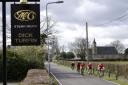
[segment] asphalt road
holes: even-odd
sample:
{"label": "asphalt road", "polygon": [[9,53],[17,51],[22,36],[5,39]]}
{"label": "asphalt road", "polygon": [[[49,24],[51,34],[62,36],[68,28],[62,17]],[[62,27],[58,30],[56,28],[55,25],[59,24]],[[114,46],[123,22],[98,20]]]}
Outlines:
{"label": "asphalt road", "polygon": [[[50,63],[50,70],[56,77],[61,83],[63,85],[117,85],[119,84],[115,84],[111,82],[106,81],[102,79],[91,77],[88,76],[87,78],[87,76],[83,76],[76,72],[77,71],[73,71],[70,69],[66,68],[62,66],[57,65],[53,63]],[[48,65],[46,62],[46,67],[48,67]]]}

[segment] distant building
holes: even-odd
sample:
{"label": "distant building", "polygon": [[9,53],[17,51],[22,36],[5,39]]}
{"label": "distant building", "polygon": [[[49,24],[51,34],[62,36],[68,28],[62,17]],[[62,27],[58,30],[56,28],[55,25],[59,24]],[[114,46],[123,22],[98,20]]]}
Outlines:
{"label": "distant building", "polygon": [[[118,54],[118,52],[114,46],[97,46],[95,39],[94,39],[92,44],[90,48],[89,49],[89,55],[88,59],[91,60],[123,60],[121,59],[126,60],[127,59],[128,61],[128,55],[126,56],[122,54]],[[75,56],[74,60],[79,60],[82,59],[78,56],[77,55],[75,52],[75,51],[72,52],[76,55]]]}
{"label": "distant building", "polygon": [[91,60],[95,60],[104,59],[102,60],[111,59],[120,59],[121,57],[122,56],[118,55],[118,53],[115,47],[109,46],[97,46],[96,43],[95,38],[92,44],[92,46],[89,50],[89,59]]}

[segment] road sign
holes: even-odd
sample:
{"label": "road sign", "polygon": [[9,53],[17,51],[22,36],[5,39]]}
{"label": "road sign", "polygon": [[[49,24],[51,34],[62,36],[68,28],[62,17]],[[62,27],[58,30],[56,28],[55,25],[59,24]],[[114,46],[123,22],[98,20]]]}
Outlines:
{"label": "road sign", "polygon": [[32,45],[40,45],[40,8],[39,4],[12,4],[11,7],[11,44],[14,46]]}
{"label": "road sign", "polygon": [[[20,0],[0,0],[0,2],[20,2]],[[35,1],[39,2],[41,0],[28,0],[28,2],[35,2]]]}

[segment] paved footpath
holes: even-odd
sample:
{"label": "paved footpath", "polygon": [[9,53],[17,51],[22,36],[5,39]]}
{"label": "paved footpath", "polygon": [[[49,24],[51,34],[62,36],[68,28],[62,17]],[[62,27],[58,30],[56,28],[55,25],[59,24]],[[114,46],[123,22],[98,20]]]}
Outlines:
{"label": "paved footpath", "polygon": [[[50,63],[50,72],[52,72],[55,76],[61,83],[63,85],[117,85],[119,84],[115,84],[111,82],[110,82],[97,78],[84,76],[84,77],[75,71],[73,71],[70,69],[53,63]],[[46,67],[48,67],[48,65],[46,62]]]}

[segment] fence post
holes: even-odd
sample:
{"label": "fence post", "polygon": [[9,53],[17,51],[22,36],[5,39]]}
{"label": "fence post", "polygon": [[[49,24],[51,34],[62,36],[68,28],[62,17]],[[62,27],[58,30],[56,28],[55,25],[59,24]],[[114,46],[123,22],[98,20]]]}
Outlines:
{"label": "fence post", "polygon": [[125,76],[123,77],[127,79],[128,77],[128,73],[127,75],[128,71],[128,65],[126,65],[124,66],[125,70],[125,71],[123,75]]}
{"label": "fence post", "polygon": [[93,68],[93,73],[94,75],[95,68]]}
{"label": "fence post", "polygon": [[118,80],[119,72],[119,65],[117,65],[116,68],[116,80]]}
{"label": "fence post", "polygon": [[108,75],[110,79],[111,76],[111,71],[109,69]]}

